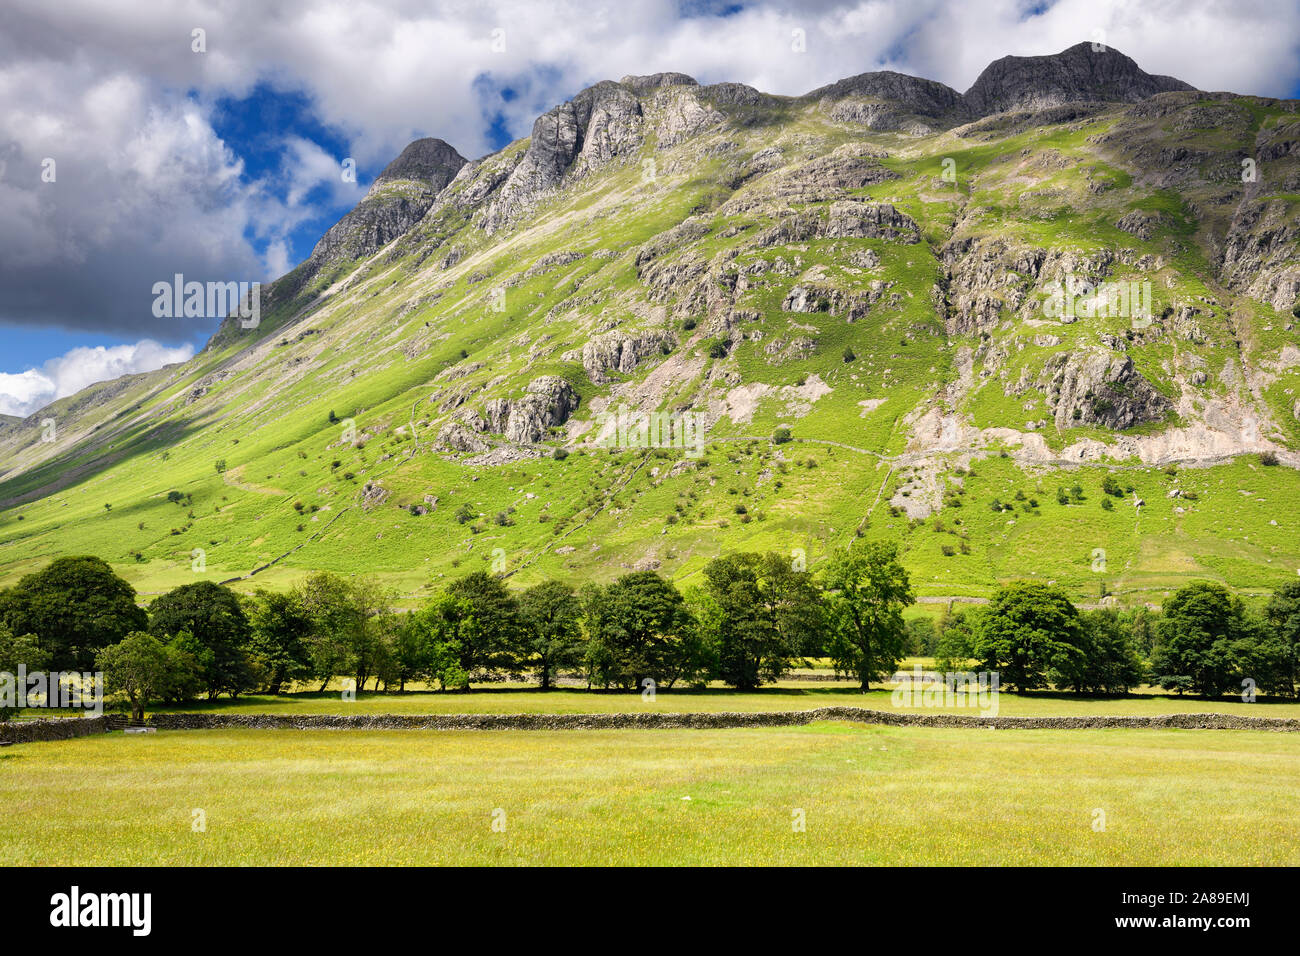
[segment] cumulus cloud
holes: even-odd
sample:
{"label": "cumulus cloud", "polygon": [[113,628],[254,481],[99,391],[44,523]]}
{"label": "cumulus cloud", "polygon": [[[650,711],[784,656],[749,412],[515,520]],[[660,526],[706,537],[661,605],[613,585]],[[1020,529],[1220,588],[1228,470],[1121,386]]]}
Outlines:
{"label": "cumulus cloud", "polygon": [[155,370],[166,365],[186,361],[194,355],[194,348],[188,345],[170,348],[148,339],[136,343],[107,347],[79,347],[46,362],[38,369],[30,369],[18,374],[0,373],[0,414],[24,417],[56,400],[76,393],[91,384],[125,375]]}
{"label": "cumulus cloud", "polygon": [[[267,129],[284,157],[280,172],[250,179],[238,149],[215,133],[213,112],[222,97],[244,97],[259,86],[303,95],[317,121],[340,132],[360,165],[381,165],[417,136],[440,136],[471,158],[489,151],[493,121],[514,136],[527,135],[534,117],[588,84],[633,73],[680,69],[706,82],[734,80],[774,93],[797,94],[854,73],[885,68],[927,76],[964,91],[988,62],[1006,54],[1048,54],[1096,38],[1132,56],[1149,72],[1172,74],[1202,88],[1285,96],[1300,83],[1300,5],[1226,0],[966,0],[811,0],[796,6],[768,0],[714,8],[665,0],[351,0],[287,0],[270,8],[260,0],[192,0],[182,3],[4,0],[0,16],[0,323],[42,323],[77,329],[180,340],[198,330],[159,325],[150,310],[152,283],[178,272],[198,281],[267,279],[291,267],[291,231],[358,198],[337,180],[337,158],[310,140]],[[56,160],[57,180],[42,181],[42,161]],[[205,52],[193,51],[195,29],[204,30]]]}

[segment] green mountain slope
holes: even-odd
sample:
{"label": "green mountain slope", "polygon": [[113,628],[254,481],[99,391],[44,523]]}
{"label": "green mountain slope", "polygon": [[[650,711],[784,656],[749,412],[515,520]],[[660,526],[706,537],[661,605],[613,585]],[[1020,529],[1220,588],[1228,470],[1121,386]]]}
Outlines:
{"label": "green mountain slope", "polygon": [[[795,99],[669,73],[598,84],[536,120],[531,137],[471,163],[436,139],[413,143],[302,265],[265,290],[257,329],[228,318],[204,352],[182,365],[95,386],[0,430],[0,584],[62,553],[99,553],[147,593],[202,575],[276,587],[316,568],[379,573],[413,597],[464,570],[491,565],[524,583],[547,574],[600,579],[647,566],[687,579],[722,549],[802,550],[811,565],[854,535],[902,540],[921,594],[980,596],[1002,579],[1039,576],[1095,597],[1103,587],[1137,601],[1196,576],[1247,589],[1272,587],[1300,569],[1300,526],[1293,514],[1300,463],[1300,121],[1296,102],[1193,90],[1173,78],[1148,76],[1123,55],[1081,45],[1056,56],[994,62],[967,95],[898,73],[863,74]],[[1147,299],[1151,313],[1093,302],[1085,283]],[[641,436],[649,414],[655,430],[703,438],[702,454]]]}

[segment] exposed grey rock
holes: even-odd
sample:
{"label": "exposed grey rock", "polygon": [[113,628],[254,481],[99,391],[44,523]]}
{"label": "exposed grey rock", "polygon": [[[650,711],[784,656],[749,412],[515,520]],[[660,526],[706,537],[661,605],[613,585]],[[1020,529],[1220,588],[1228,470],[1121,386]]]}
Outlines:
{"label": "exposed grey rock", "polygon": [[992,62],[963,96],[964,104],[976,116],[1019,109],[1040,109],[1078,101],[1136,102],[1163,92],[1193,90],[1190,85],[1171,77],[1146,74],[1132,59],[1109,47],[1094,53],[1091,43],[1084,42],[1071,47],[1055,55],[1026,57],[1008,56]]}
{"label": "exposed grey rock", "polygon": [[[727,202],[722,209],[723,214],[734,215],[770,202],[793,203],[807,203],[842,199],[848,190],[854,190],[898,178],[894,173],[880,163],[882,153],[864,144],[848,144],[825,156],[806,162],[786,167],[765,177]],[[753,167],[757,173],[773,159],[763,160],[768,150],[754,156]]]}
{"label": "exposed grey rock", "polygon": [[559,185],[569,171],[577,175],[600,166],[639,147],[643,133],[643,113],[638,97],[624,86],[610,81],[604,81],[582,91],[571,100],[550,110],[535,120],[528,147],[519,163],[509,174],[483,219],[483,227],[490,232],[517,219],[535,206],[543,193]]}
{"label": "exposed grey rock", "polygon": [[1037,384],[1047,395],[1048,404],[1053,410],[1057,428],[1062,430],[1079,425],[1093,425],[1120,430],[1164,418],[1172,406],[1171,402],[1152,387],[1142,376],[1128,355],[1097,350],[1079,350],[1058,354],[1048,359]]}
{"label": "exposed grey rock", "polygon": [[1300,228],[1290,203],[1284,199],[1265,199],[1243,201],[1233,216],[1218,265],[1221,276],[1227,285],[1281,311],[1290,311],[1300,299],[1300,263],[1296,259],[1296,244],[1300,237]]}
{"label": "exposed grey rock", "polygon": [[542,440],[549,428],[563,424],[578,407],[579,397],[569,382],[558,376],[543,376],[531,382],[527,387],[525,397],[509,402],[509,410],[504,432],[507,439],[518,444],[532,444]]}
{"label": "exposed grey rock", "polygon": [[803,100],[837,100],[852,96],[889,101],[906,107],[909,112],[937,118],[953,113],[961,113],[964,109],[963,97],[957,91],[941,83],[892,71],[876,71],[849,77],[811,91],[803,96]]}
{"label": "exposed grey rock", "polygon": [[758,237],[756,245],[763,247],[782,245],[819,238],[873,238],[905,243],[919,242],[920,232],[916,222],[888,203],[867,203],[855,201],[832,202],[828,210],[812,209],[785,217]]}
{"label": "exposed grey rock", "polygon": [[698,86],[697,80],[685,74],[676,72],[663,72],[654,74],[641,76],[631,75],[625,76],[619,81],[620,85],[628,87],[639,93],[643,93],[666,86]]}
{"label": "exposed grey rock", "polygon": [[445,424],[438,433],[435,440],[438,445],[453,451],[469,453],[482,453],[491,447],[489,443],[477,435],[464,423],[460,421],[454,420]]}
{"label": "exposed grey rock", "polygon": [[654,129],[659,150],[669,149],[723,122],[724,115],[701,98],[698,89],[674,88],[666,92],[657,114]]}
{"label": "exposed grey rock", "polygon": [[383,503],[389,496],[390,492],[377,482],[369,481],[363,487],[360,495],[362,509],[369,510]]}
{"label": "exposed grey rock", "polygon": [[1155,230],[1165,224],[1166,220],[1164,216],[1157,212],[1148,212],[1141,210],[1132,210],[1120,219],[1116,224],[1117,228],[1145,240],[1151,239]]}
{"label": "exposed grey rock", "polygon": [[326,232],[313,250],[308,262],[313,273],[329,263],[365,257],[407,232],[425,216],[439,194],[455,177],[467,162],[453,147],[439,139],[427,138],[413,142],[381,172],[359,204]]}
{"label": "exposed grey rock", "polygon": [[665,347],[672,348],[676,343],[672,335],[666,331],[652,329],[639,332],[630,332],[618,330],[599,335],[584,344],[582,351],[582,363],[593,383],[602,384],[609,381],[608,372],[630,373],[643,358],[663,351]]}
{"label": "exposed grey rock", "polygon": [[699,92],[708,101],[719,106],[745,107],[774,105],[780,102],[779,98],[759,91],[752,87],[741,83],[725,82],[702,87]]}

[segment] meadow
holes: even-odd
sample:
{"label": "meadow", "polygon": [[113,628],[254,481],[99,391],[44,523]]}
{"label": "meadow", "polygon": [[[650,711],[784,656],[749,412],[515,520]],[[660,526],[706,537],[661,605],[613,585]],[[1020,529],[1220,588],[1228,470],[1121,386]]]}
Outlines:
{"label": "meadow", "polygon": [[447,864],[779,865],[820,864],[1296,865],[1300,860],[1300,748],[1290,734],[1213,731],[973,731],[870,727],[836,723],[785,729],[561,732],[267,731],[120,733],[0,750],[0,864],[330,865]]}

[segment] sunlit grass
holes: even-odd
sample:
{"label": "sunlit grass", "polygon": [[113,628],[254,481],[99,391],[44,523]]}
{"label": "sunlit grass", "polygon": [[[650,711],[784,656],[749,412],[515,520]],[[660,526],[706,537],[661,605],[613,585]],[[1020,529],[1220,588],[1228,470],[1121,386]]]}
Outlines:
{"label": "sunlit grass", "polygon": [[[948,731],[829,724],[801,728],[721,731],[393,732],[178,731],[139,736],[118,734],[11,748],[0,754],[0,862],[8,865],[429,864],[1049,864],[1080,865],[1193,864],[1296,864],[1300,859],[1300,745],[1291,735],[1208,731]],[[807,832],[794,830],[795,811],[802,809]],[[194,831],[195,810],[202,810],[206,831]],[[493,831],[494,810],[505,830]]]}

